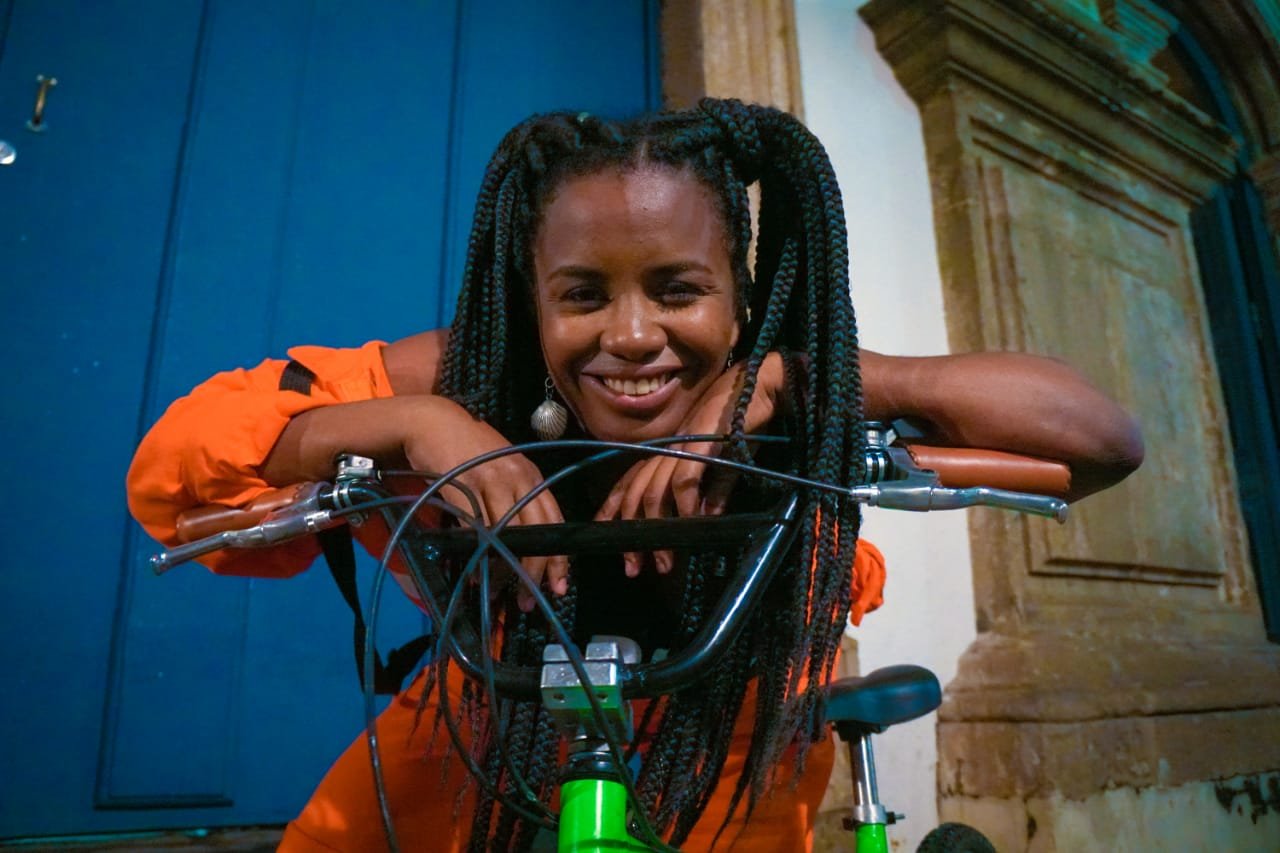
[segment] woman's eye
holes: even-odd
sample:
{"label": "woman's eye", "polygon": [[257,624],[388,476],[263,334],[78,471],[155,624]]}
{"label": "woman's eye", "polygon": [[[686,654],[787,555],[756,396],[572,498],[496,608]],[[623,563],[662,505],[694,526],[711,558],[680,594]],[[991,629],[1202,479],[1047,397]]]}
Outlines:
{"label": "woman's eye", "polygon": [[563,301],[573,304],[589,305],[605,303],[608,297],[602,288],[592,285],[579,285],[568,290],[560,297]]}
{"label": "woman's eye", "polygon": [[702,294],[701,288],[684,282],[674,281],[664,285],[660,292],[660,299],[665,304],[675,306],[689,304],[697,300]]}

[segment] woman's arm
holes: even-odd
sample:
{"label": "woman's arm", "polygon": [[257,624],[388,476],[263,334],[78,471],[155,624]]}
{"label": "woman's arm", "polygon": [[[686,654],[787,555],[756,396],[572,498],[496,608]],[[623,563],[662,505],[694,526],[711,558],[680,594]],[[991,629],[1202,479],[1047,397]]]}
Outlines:
{"label": "woman's arm", "polygon": [[[314,376],[305,391],[279,387],[286,362],[272,359],[253,369],[221,373],[173,404],[149,432],[136,453],[127,481],[130,510],[159,542],[176,543],[176,518],[187,509],[208,504],[242,506],[274,486],[333,477],[335,455],[344,451],[370,456],[386,466],[442,471],[483,452],[508,445],[501,435],[449,400],[435,395],[447,332],[437,329],[385,346],[376,341],[354,350],[299,346],[289,353]],[[497,519],[542,478],[540,472],[522,456],[509,456],[476,469],[460,479],[477,494],[486,519]],[[300,541],[258,552],[220,551],[201,559],[212,569],[225,573],[287,576],[303,570],[318,552],[313,543]],[[554,523],[561,518],[551,494],[545,493],[521,512],[516,523]],[[568,563],[562,558],[538,558],[525,563],[535,578],[546,570],[553,590],[561,593]],[[468,512],[471,505],[456,494],[447,495]]]}
{"label": "woman's arm", "polygon": [[[259,469],[291,419],[310,409],[353,401],[390,396],[392,392],[382,364],[380,341],[355,349],[301,347],[290,349],[289,357],[306,367],[314,378],[305,390],[290,390],[297,384],[283,382],[286,360],[267,360],[253,368],[222,372],[196,387],[190,394],[175,401],[145,435],[131,464],[126,483],[130,511],[150,534],[168,546],[177,543],[177,519],[186,510],[205,505],[244,506],[272,488]],[[221,573],[287,576],[304,570],[318,551],[311,542],[299,541],[263,552],[219,551],[200,560],[212,569]]]}
{"label": "woman's arm", "polygon": [[1072,468],[1072,500],[1117,483],[1142,463],[1144,448],[1137,422],[1110,398],[1071,367],[1055,359],[1013,352],[989,352],[931,357],[894,357],[863,350],[861,356],[866,417],[878,420],[906,418],[920,423],[938,443],[1005,450],[1061,460]]}
{"label": "woman's arm", "polygon": [[346,451],[368,456],[389,467],[402,467],[410,462],[405,443],[425,431],[420,426],[457,413],[456,406],[436,397],[448,338],[448,329],[435,329],[398,340],[381,348],[381,362],[389,388],[386,398],[351,402],[346,405],[311,409],[292,418],[282,431],[260,469],[264,480],[276,486],[332,477],[335,454]]}
{"label": "woman's arm", "polygon": [[[383,468],[404,468],[441,473],[480,455],[509,446],[509,442],[490,425],[471,416],[463,407],[437,393],[448,331],[436,329],[384,346],[381,357],[393,394],[384,398],[351,402],[311,409],[294,416],[284,427],[260,468],[263,479],[274,486],[333,477],[335,456],[344,451],[374,458]],[[517,501],[543,481],[540,471],[524,455],[509,454],[472,469],[456,478],[476,496],[484,523],[491,524],[504,515]],[[524,567],[536,581],[546,576],[550,590],[561,595],[567,590],[567,557],[526,557]],[[564,520],[550,491],[544,491],[516,515],[515,524],[554,524]],[[468,499],[448,487],[441,495],[465,512],[473,510]],[[533,597],[523,589],[518,596],[522,608],[532,609]]]}
{"label": "woman's arm", "polygon": [[396,395],[417,394],[438,394],[440,377],[443,371],[443,363],[448,343],[449,329],[441,328],[420,333],[398,340],[384,347],[382,354],[386,372]]}

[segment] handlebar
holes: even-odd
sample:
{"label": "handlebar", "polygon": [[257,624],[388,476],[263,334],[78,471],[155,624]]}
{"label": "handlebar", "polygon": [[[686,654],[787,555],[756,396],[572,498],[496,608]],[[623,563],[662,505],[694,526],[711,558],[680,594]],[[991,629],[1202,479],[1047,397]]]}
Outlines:
{"label": "handlebar", "polygon": [[[987,506],[1043,516],[1065,523],[1068,505],[1061,498],[1070,490],[1071,472],[1064,462],[986,449],[938,447],[912,443],[893,445],[893,432],[875,423],[868,424],[868,482],[844,491],[860,503],[889,509],[921,511]],[[156,574],[222,548],[263,548],[341,524],[345,520],[325,504],[331,485],[320,483],[304,483],[265,492],[244,507],[204,506],[183,512],[177,523],[178,546],[152,557],[151,564]],[[626,550],[686,547],[695,544],[715,547],[742,541],[744,532],[769,520],[755,513],[711,519],[662,519],[524,526],[504,530],[504,540],[515,555],[616,551],[617,541],[632,543]],[[440,530],[434,544],[453,556],[473,549],[477,540],[470,530]],[[550,551],[542,543],[554,542],[556,550]]]}
{"label": "handlebar", "polygon": [[[470,528],[421,530],[417,539],[428,551],[399,544],[399,550],[439,618],[454,591],[438,565],[440,555],[464,556],[492,546],[508,560],[527,555],[575,554],[697,547],[701,549],[748,545],[737,576],[689,645],[660,662],[627,666],[622,677],[621,691],[627,698],[670,692],[699,678],[741,629],[794,538],[800,500],[794,489],[772,512],[711,517],[520,526],[502,530],[501,541]],[[869,424],[867,448],[867,482],[850,488],[807,482],[872,506],[919,511],[986,505],[1066,520],[1066,503],[1058,497],[1070,487],[1069,469],[1059,462],[992,451],[893,445],[892,430]],[[377,480],[369,460],[363,460],[356,477],[345,480],[342,472],[334,484],[310,483],[269,492],[242,509],[202,508],[183,515],[178,535],[194,538],[151,559],[156,572],[224,547],[265,547],[344,523],[347,515],[377,504],[392,529],[405,511],[391,506],[390,494]],[[470,678],[486,677],[479,662],[487,647],[466,617],[460,616],[448,652]],[[488,671],[498,692],[515,699],[535,699],[539,694],[539,667],[501,667]],[[686,455],[683,451],[626,446],[634,450]],[[711,463],[749,469],[741,464],[713,458]],[[1011,490],[1028,486],[1043,493],[1034,494]],[[447,482],[466,466],[440,477]],[[988,484],[973,485],[975,478],[986,479]],[[798,483],[800,478],[771,474]],[[511,448],[502,452],[519,452],[530,448]],[[616,452],[624,445],[606,445]]]}

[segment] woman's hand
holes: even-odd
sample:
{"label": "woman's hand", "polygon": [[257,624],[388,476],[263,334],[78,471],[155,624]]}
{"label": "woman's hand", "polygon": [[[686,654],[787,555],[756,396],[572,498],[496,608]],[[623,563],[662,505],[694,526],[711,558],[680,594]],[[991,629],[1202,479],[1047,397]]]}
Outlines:
{"label": "woman's hand", "polygon": [[[443,473],[477,456],[511,446],[501,434],[447,398],[425,394],[400,396],[318,408],[296,416],[286,428],[262,467],[263,478],[275,485],[333,477],[333,460],[338,453],[351,452],[373,458],[386,467],[406,464],[415,470]],[[513,454],[486,462],[459,475],[456,481],[475,495],[484,524],[492,524],[505,515],[519,500],[542,482],[541,472],[523,455]],[[545,579],[550,590],[559,596],[567,590],[568,561],[565,556],[523,558],[522,564],[536,584]],[[544,491],[517,514],[512,524],[550,524],[564,521],[559,508],[549,491]],[[459,489],[445,487],[440,496],[470,516],[474,508]],[[516,599],[526,613],[534,608],[532,592],[522,587]]]}
{"label": "woman's hand", "polygon": [[[724,510],[737,475],[717,467],[709,472],[707,463],[667,456],[654,456],[636,463],[616,484],[596,514],[596,520],[651,518],[721,514]],[[735,401],[738,397],[744,364],[728,368],[708,389],[681,425],[680,434],[725,434],[729,431]],[[770,352],[762,363],[753,396],[747,410],[744,427],[747,433],[756,432],[770,423],[778,410],[785,382],[782,357]],[[725,446],[719,442],[694,442],[673,446],[679,449],[710,456],[719,456]],[[674,564],[671,551],[657,551],[651,556],[659,573],[668,573]],[[624,556],[625,573],[632,578],[640,573],[641,554],[627,552]]]}

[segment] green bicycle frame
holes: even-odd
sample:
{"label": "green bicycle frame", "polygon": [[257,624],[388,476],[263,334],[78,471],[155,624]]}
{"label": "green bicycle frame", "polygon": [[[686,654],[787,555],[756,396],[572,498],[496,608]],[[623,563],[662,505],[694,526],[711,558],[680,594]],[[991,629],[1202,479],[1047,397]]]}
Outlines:
{"label": "green bicycle frame", "polygon": [[[626,828],[627,794],[622,783],[605,779],[578,779],[565,782],[561,789],[561,810],[559,824],[558,853],[638,853],[652,849],[647,844],[629,835]],[[888,853],[889,849],[885,824],[859,824],[856,833],[856,853]]]}
{"label": "green bicycle frame", "polygon": [[625,787],[618,781],[589,778],[566,781],[560,790],[561,804],[558,841],[558,853],[618,853],[647,851],[651,849],[647,844],[629,835],[626,828],[627,796]]}
{"label": "green bicycle frame", "polygon": [[856,834],[856,853],[888,853],[889,849],[885,824],[862,824],[857,827]]}

